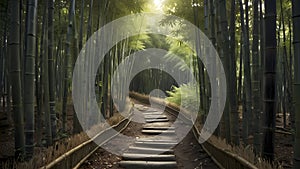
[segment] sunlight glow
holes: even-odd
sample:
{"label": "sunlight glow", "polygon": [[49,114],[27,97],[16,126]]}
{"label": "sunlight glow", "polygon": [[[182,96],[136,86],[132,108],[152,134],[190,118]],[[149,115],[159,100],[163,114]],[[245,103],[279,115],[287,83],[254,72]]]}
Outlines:
{"label": "sunlight glow", "polygon": [[158,10],[162,10],[164,0],[155,0],[153,1],[155,6]]}

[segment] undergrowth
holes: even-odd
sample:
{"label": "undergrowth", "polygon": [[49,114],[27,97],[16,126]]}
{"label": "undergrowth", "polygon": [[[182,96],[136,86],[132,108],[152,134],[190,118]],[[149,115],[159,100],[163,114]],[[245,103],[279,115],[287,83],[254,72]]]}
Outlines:
{"label": "undergrowth", "polygon": [[[120,121],[124,119],[124,117],[119,113],[115,113],[111,118],[107,120],[109,122],[107,123],[101,123],[94,126],[89,129],[88,131],[84,132],[84,131],[78,134],[64,138],[54,143],[54,145],[47,148],[45,147],[40,147],[35,149],[35,155],[31,160],[24,162],[18,162],[14,160],[8,160],[4,162],[0,162],[0,168],[3,169],[12,169],[10,168],[19,169],[32,169],[39,168],[48,164],[62,155],[67,152],[71,150],[81,144],[87,141],[94,136],[105,129],[120,122]],[[126,106],[126,111],[130,111],[130,106]]]}
{"label": "undergrowth", "polygon": [[184,84],[179,87],[173,86],[171,91],[167,91],[168,95],[169,95],[166,99],[167,101],[175,104],[189,111],[194,112],[199,112],[199,107],[196,105],[200,105],[200,101],[197,93],[198,89],[198,86],[193,84],[189,84],[191,83],[187,84]]}

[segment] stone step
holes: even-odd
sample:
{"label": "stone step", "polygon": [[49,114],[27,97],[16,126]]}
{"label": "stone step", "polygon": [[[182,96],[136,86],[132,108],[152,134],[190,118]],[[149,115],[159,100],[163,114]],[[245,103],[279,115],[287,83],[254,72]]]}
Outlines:
{"label": "stone step", "polygon": [[141,142],[156,143],[177,143],[177,141],[172,139],[156,139],[158,140],[154,139],[148,139],[140,138],[135,141],[137,142]]}
{"label": "stone step", "polygon": [[135,142],[135,146],[136,145],[140,147],[156,148],[160,148],[169,149],[177,145],[177,143],[160,142],[145,142],[139,141],[141,142]]}
{"label": "stone step", "polygon": [[170,120],[166,119],[146,119],[146,121],[145,119],[146,123],[150,123],[161,122],[167,122]]}
{"label": "stone step", "polygon": [[163,112],[150,112],[152,113],[146,112],[148,113],[143,113],[143,115],[163,115]]}
{"label": "stone step", "polygon": [[132,169],[165,169],[173,169],[177,168],[177,166],[176,161],[122,161],[118,164],[122,167]]}
{"label": "stone step", "polygon": [[175,130],[142,130],[142,133],[147,134],[175,134]]}
{"label": "stone step", "polygon": [[129,153],[125,153],[122,155],[123,159],[123,160],[127,160],[140,161],[176,161],[175,155],[171,155],[171,154],[169,155],[165,154],[161,155],[157,155],[141,154]]}
{"label": "stone step", "polygon": [[174,154],[174,151],[169,149],[155,148],[138,147],[136,147],[138,146],[130,146],[128,150],[128,152],[134,153],[145,154]]}
{"label": "stone step", "polygon": [[147,115],[143,117],[146,119],[167,119],[167,116],[165,115]]}
{"label": "stone step", "polygon": [[170,127],[172,124],[169,122],[156,122],[154,123],[146,123],[142,126],[145,127]]}
{"label": "stone step", "polygon": [[171,127],[157,126],[144,126],[143,129],[146,130],[170,130],[168,129],[172,130],[175,130],[175,127]]}
{"label": "stone step", "polygon": [[149,108],[143,112],[163,112],[158,110],[153,109],[149,109]]}

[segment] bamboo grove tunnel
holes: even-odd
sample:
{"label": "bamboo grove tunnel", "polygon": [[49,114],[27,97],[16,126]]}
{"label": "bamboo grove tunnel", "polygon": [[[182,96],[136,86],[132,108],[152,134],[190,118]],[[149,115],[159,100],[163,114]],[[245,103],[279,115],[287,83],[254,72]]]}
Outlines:
{"label": "bamboo grove tunnel", "polygon": [[0,5],[0,168],[7,169],[63,168],[138,169],[176,169],[215,169],[219,168],[238,169],[300,169],[300,31],[300,1],[296,0],[144,0],[56,0],[1,0]]}

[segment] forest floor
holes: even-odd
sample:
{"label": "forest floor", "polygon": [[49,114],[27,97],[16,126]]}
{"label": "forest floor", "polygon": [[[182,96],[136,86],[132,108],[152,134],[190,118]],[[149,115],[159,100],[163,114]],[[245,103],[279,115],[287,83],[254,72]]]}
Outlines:
{"label": "forest floor", "polygon": [[[3,113],[2,108],[1,106],[0,111],[0,115],[1,115],[0,119],[1,123],[0,130],[1,137],[0,138],[0,162],[3,161],[7,161],[5,160],[14,156],[14,133],[13,120],[12,122],[13,117],[9,117],[8,113]],[[73,107],[72,105],[68,105],[67,110],[67,125],[66,129],[67,131],[66,136],[70,136],[72,134],[73,126]],[[44,150],[46,148],[38,146],[35,149],[36,152],[40,152]],[[62,123],[61,121],[63,120],[58,120],[58,128],[61,128]],[[46,133],[42,132],[43,138],[45,138],[45,134]],[[37,133],[35,133],[35,140],[37,137]],[[35,124],[37,125],[38,121],[36,119]],[[45,143],[44,139],[43,141],[42,139],[42,144]],[[37,113],[35,113],[35,116],[37,116]],[[43,122],[45,120],[42,120],[42,124]],[[37,130],[37,126],[36,127],[36,132]],[[61,118],[62,117],[58,118],[61,119]]]}
{"label": "forest floor", "polygon": [[[285,168],[291,168],[293,159],[293,135],[287,134],[283,133],[275,133],[275,163],[280,164]],[[0,135],[1,133],[0,142],[0,161],[5,161],[9,158],[13,157],[14,153],[14,134],[13,127],[11,122],[12,118],[6,118],[1,116],[1,124],[6,124],[0,127]],[[100,148],[83,166],[82,168],[121,168],[116,163],[121,160],[121,157],[117,156],[106,151]],[[127,129],[123,132],[127,135],[133,137],[138,137],[141,133],[142,124],[136,123],[131,123]],[[177,155],[182,156],[189,160],[181,162],[183,166],[190,165],[194,162],[192,159],[184,150],[192,148],[188,147],[180,146],[189,144],[179,144],[174,151],[178,153],[185,152]],[[68,131],[71,132],[72,130],[72,121],[73,111],[72,106],[68,106]],[[182,142],[188,142],[195,147],[197,144],[193,142],[193,136],[189,134]],[[276,122],[278,126],[283,126],[282,121],[282,116],[277,116]],[[2,107],[0,110],[0,115],[6,114],[2,112]],[[198,150],[201,148],[195,148]],[[196,151],[192,153],[197,153]],[[198,159],[193,159],[196,161]]]}
{"label": "forest floor", "polygon": [[[289,129],[285,129],[283,130],[277,129],[275,133],[275,141],[274,139],[275,149],[274,164],[282,166],[284,169],[288,169],[292,168],[293,160],[293,141],[294,143],[293,136],[288,132],[290,131]],[[276,120],[276,126],[281,128],[282,126],[283,128],[283,117],[279,115],[277,115]],[[253,137],[251,134],[249,137],[249,144],[251,144],[252,146],[253,141]],[[242,129],[240,129],[240,132],[242,132]],[[290,128],[288,125],[287,128]]]}
{"label": "forest floor", "polygon": [[[275,135],[275,163],[279,163],[280,164],[285,168],[292,168],[293,158],[293,143],[294,141],[293,136],[287,133],[283,132],[282,133],[276,132]],[[283,117],[279,115],[278,115],[276,119],[277,126],[283,126]]]}
{"label": "forest floor", "polygon": [[[177,162],[181,168],[195,168],[199,167],[197,163],[197,159],[204,158],[199,156],[200,152],[192,150],[201,150],[201,147],[194,138],[193,134],[189,133],[175,149],[176,156],[179,156],[181,160]],[[287,169],[292,168],[293,154],[293,139],[292,135],[287,134],[283,133],[275,133],[275,164],[280,164],[282,167]],[[111,153],[100,147],[81,167],[81,169],[122,169],[118,164],[119,161],[121,161],[122,157]],[[133,122],[122,132],[126,135],[132,137],[138,137],[142,135],[141,131],[142,127],[142,124]],[[278,127],[283,125],[282,121],[282,116],[278,116],[276,121]],[[123,143],[125,148],[132,143]],[[249,140],[251,143],[252,138],[250,135]],[[112,146],[109,144],[104,145],[107,147]],[[123,141],[121,140],[115,140],[118,141]],[[207,167],[201,166],[205,168]]]}
{"label": "forest floor", "polygon": [[292,168],[293,158],[293,139],[292,135],[289,135],[277,133],[275,135],[275,163],[279,163],[280,164],[285,168]]}

